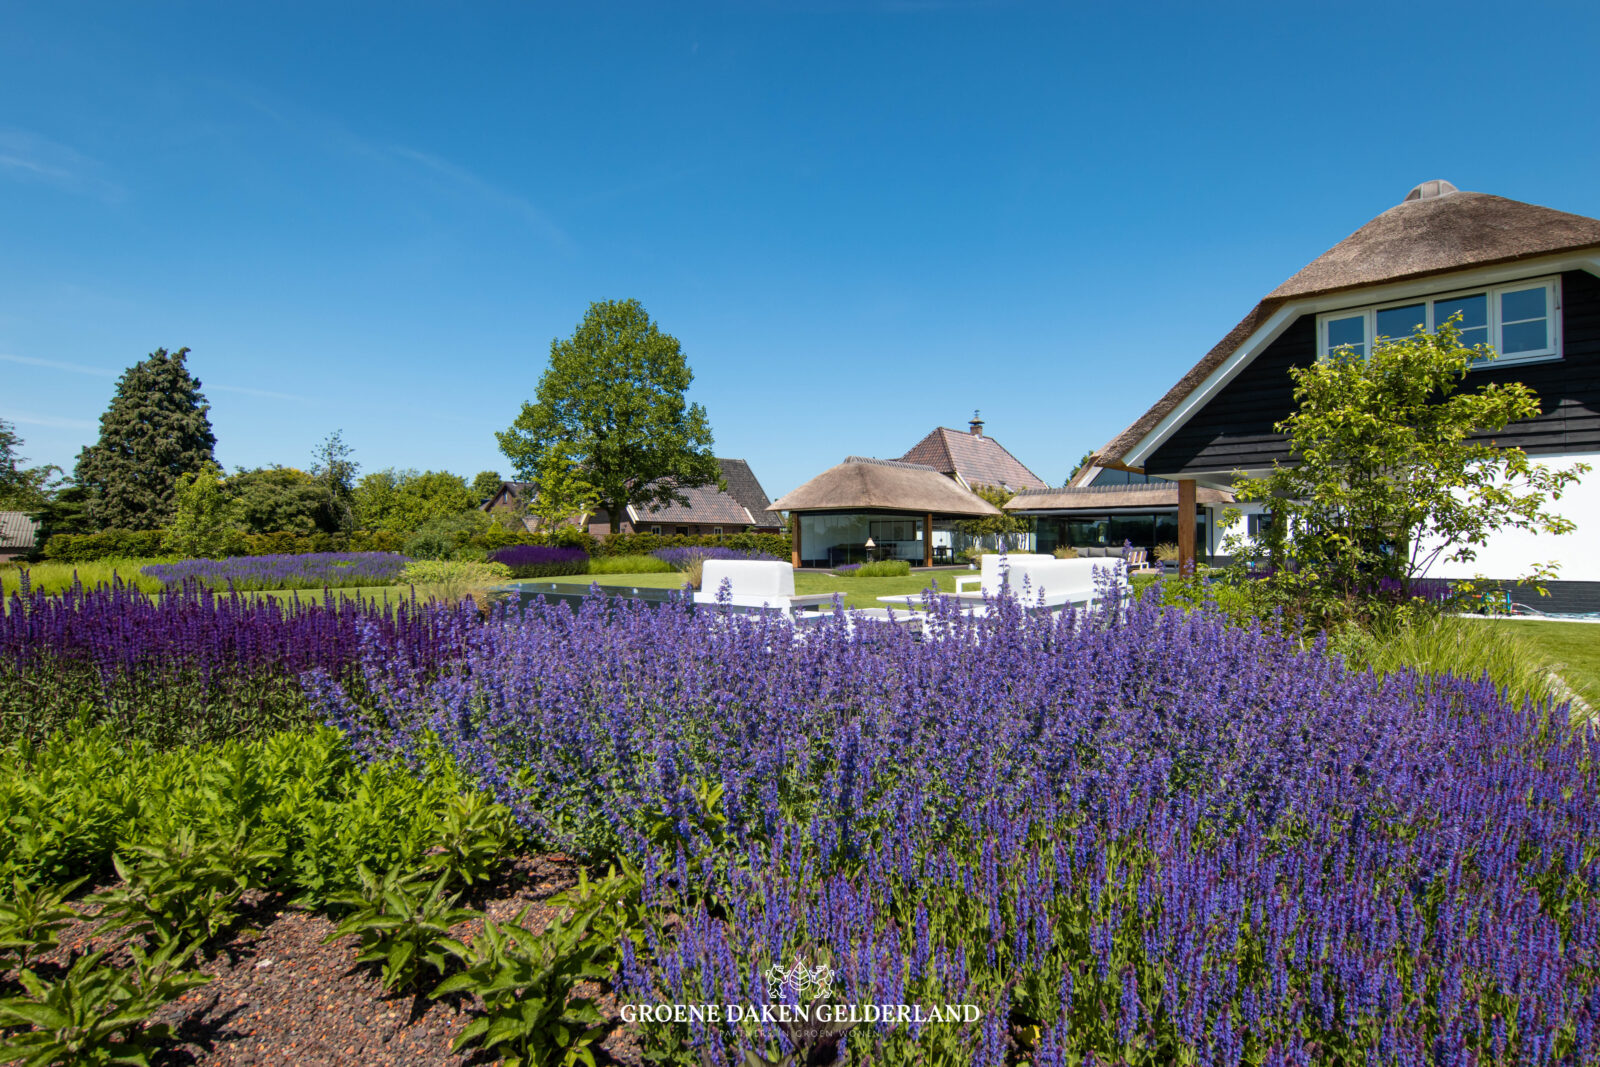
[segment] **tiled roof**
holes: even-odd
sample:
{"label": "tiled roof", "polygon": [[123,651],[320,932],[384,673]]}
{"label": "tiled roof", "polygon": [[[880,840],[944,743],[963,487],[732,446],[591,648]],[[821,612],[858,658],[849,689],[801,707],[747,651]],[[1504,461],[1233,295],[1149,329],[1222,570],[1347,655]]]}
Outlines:
{"label": "tiled roof", "polygon": [[770,500],[747,462],[742,459],[719,458],[723,478],[727,485],[727,493],[751,512],[757,526],[779,526],[783,523],[781,513],[770,510]]}
{"label": "tiled roof", "polygon": [[770,501],[745,459],[717,459],[727,490],[723,491],[712,485],[681,489],[680,493],[688,500],[687,505],[667,500],[653,509],[646,504],[632,507],[639,523],[690,523],[744,526],[777,526],[782,524],[782,515],[770,510]]}
{"label": "tiled roof", "polygon": [[30,549],[34,546],[38,524],[26,513],[11,511],[0,511],[0,550],[9,550]]}
{"label": "tiled roof", "polygon": [[1024,465],[994,439],[939,426],[903,456],[902,460],[927,466],[947,475],[958,475],[969,486],[991,485],[1004,487],[1014,491],[1046,487],[1047,483]]}
{"label": "tiled roof", "polygon": [[688,501],[687,505],[670,500],[654,505],[636,504],[629,509],[640,523],[704,523],[733,525],[741,528],[748,525],[760,525],[748,509],[729,494],[718,489],[716,485],[680,489],[679,493]]}

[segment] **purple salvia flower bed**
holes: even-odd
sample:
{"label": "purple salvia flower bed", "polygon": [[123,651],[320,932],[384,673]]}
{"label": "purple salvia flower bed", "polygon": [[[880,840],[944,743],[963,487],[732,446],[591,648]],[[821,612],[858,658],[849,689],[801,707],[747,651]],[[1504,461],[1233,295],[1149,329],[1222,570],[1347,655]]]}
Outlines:
{"label": "purple salvia flower bed", "polygon": [[515,545],[495,550],[489,556],[490,561],[504,564],[509,567],[514,578],[531,578],[588,573],[589,556],[584,550],[576,548],[534,545]]}
{"label": "purple salvia flower bed", "polygon": [[0,615],[0,744],[22,736],[39,737],[70,722],[80,712],[117,725],[123,732],[162,741],[223,740],[314,722],[298,677],[307,670],[360,685],[360,657],[370,656],[425,676],[461,653],[473,615],[403,599],[392,603],[342,598],[252,598],[214,592],[196,584],[151,598],[119,582],[112,586],[49,595],[36,591],[12,594]]}
{"label": "purple salvia flower bed", "polygon": [[777,561],[777,557],[763,551],[752,549],[747,550],[730,548],[722,546],[707,546],[703,547],[677,547],[657,549],[650,554],[667,563],[676,570],[683,570],[695,560],[746,560]]}
{"label": "purple salvia flower bed", "polygon": [[[1351,674],[1321,649],[1200,611],[1164,609],[1150,595],[1114,613],[1029,616],[1008,602],[984,620],[941,614],[944,639],[919,641],[901,628],[835,619],[797,639],[784,620],[592,602],[576,613],[552,606],[465,633],[464,668],[431,678],[373,651],[358,691],[323,680],[318,704],[370,756],[407,752],[436,737],[547,844],[600,860],[620,854],[643,873],[642,936],[624,945],[616,980],[624,1004],[767,1003],[766,968],[827,961],[836,975],[831,999],[845,1003],[976,1004],[980,1021],[862,1024],[846,1042],[883,1063],[925,1061],[957,1049],[983,1063],[1188,1062],[1225,1064],[1592,1063],[1600,1059],[1600,781],[1586,748],[1596,739],[1561,707],[1509,706],[1487,680]],[[655,1024],[641,1028],[647,1054],[693,1046],[707,1063],[740,1064],[746,1051],[774,1058],[791,1047],[772,1021]]]}
{"label": "purple salvia flower bed", "polygon": [[283,589],[313,589],[396,584],[409,557],[389,552],[353,552],[231,557],[220,560],[194,559],[172,564],[150,564],[142,568],[143,574],[161,581],[169,590],[193,581],[218,590],[231,588],[244,591]]}

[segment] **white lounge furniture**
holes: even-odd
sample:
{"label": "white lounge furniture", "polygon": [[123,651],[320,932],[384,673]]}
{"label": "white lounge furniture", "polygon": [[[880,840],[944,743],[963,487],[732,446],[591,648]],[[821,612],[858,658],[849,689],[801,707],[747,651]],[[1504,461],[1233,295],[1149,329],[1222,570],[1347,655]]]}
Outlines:
{"label": "white lounge furniture", "polygon": [[[986,600],[1008,593],[1019,599],[1025,608],[1033,608],[1042,605],[1049,610],[1058,611],[1073,606],[1090,607],[1099,598],[1102,586],[1096,583],[1097,572],[1102,572],[1101,582],[1111,581],[1128,591],[1129,587],[1119,573],[1121,559],[1057,559],[1052,556],[1033,554],[1019,554],[1009,556],[987,555],[983,557],[979,574],[957,576],[955,598],[972,606],[973,611],[983,611]],[[882,602],[914,608],[922,602],[920,593],[877,598]]]}
{"label": "white lounge furniture", "polygon": [[836,594],[828,593],[799,596],[795,594],[794,569],[790,563],[777,561],[739,560],[708,560],[703,563],[701,588],[693,594],[694,604],[713,607],[723,603],[719,596],[724,579],[729,583],[730,594],[726,602],[730,607],[746,611],[771,608],[793,617],[802,609],[831,604]]}

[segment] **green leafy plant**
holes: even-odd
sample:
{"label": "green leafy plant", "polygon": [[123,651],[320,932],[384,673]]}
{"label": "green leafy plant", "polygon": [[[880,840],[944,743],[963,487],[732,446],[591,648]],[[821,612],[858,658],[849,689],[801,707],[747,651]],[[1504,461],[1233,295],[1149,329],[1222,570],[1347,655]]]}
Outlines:
{"label": "green leafy plant", "polygon": [[252,840],[248,826],[239,823],[226,838],[202,837],[186,826],[160,842],[128,846],[129,859],[117,854],[112,862],[123,883],[102,892],[94,898],[101,906],[98,916],[107,930],[125,929],[164,942],[194,936],[209,940],[237,919],[236,906],[244,890],[267,884],[262,872],[273,870],[283,858],[282,845]]}
{"label": "green leafy plant", "polygon": [[29,1067],[56,1065],[149,1064],[152,1051],[169,1036],[166,1025],[145,1023],[156,1010],[193,988],[209,982],[209,977],[185,968],[198,947],[198,942],[169,941],[151,952],[137,944],[129,945],[132,967],[118,968],[107,962],[107,949],[76,956],[64,976],[49,981],[24,968],[20,975],[22,994],[0,999],[0,1062],[18,1061]]}
{"label": "green leafy plant", "polygon": [[64,902],[87,880],[82,878],[61,886],[29,886],[19,877],[13,876],[11,895],[0,900],[0,975],[15,969],[26,969],[37,955],[57,946],[60,930],[80,916]]}
{"label": "green leafy plant", "polygon": [[394,866],[379,877],[362,864],[358,868],[360,890],[335,896],[332,903],[353,908],[328,939],[328,943],[351,934],[360,937],[358,964],[381,964],[381,979],[385,989],[418,988],[429,970],[442,978],[450,963],[448,929],[476,917],[477,913],[456,906],[460,894],[445,896],[451,879],[444,875],[429,879],[426,872]]}
{"label": "green leafy plant", "polygon": [[[1582,463],[1560,471],[1533,462],[1520,448],[1500,446],[1483,436],[1540,414],[1539,397],[1522,383],[1491,382],[1469,392],[1462,388],[1473,365],[1495,354],[1485,347],[1462,347],[1457,315],[1431,334],[1419,328],[1411,337],[1377,344],[1369,357],[1345,348],[1307,366],[1291,369],[1297,410],[1274,428],[1287,436],[1294,466],[1277,466],[1264,478],[1236,477],[1235,498],[1270,504],[1274,519],[1260,538],[1231,536],[1223,548],[1240,565],[1272,572],[1262,590],[1318,628],[1364,613],[1383,598],[1409,600],[1415,583],[1436,562],[1468,563],[1491,533],[1505,529],[1551,534],[1570,532],[1575,525],[1549,508],[1588,467]],[[1554,576],[1555,563],[1534,565],[1526,580],[1537,581]],[[1236,525],[1240,510],[1229,509],[1222,522]],[[1386,582],[1396,587],[1393,595],[1379,593]]]}
{"label": "green leafy plant", "polygon": [[435,849],[425,860],[425,869],[439,871],[443,877],[458,879],[468,886],[487,881],[499,865],[517,833],[508,808],[493,801],[485,792],[471,791],[452,798],[444,814]]}
{"label": "green leafy plant", "polygon": [[910,562],[903,560],[882,560],[864,563],[854,568],[837,572],[839,577],[879,578],[884,577],[904,577],[910,575]]}
{"label": "green leafy plant", "polygon": [[471,946],[449,941],[447,949],[464,963],[466,970],[441,982],[431,995],[434,999],[456,993],[476,993],[485,1003],[484,1011],[469,1023],[455,1041],[453,1049],[478,1048],[496,1055],[505,1066],[595,1064],[593,1048],[604,1034],[603,1017],[592,997],[574,995],[579,983],[604,981],[615,971],[619,938],[629,935],[630,903],[635,916],[642,881],[635,872],[613,872],[591,883],[581,871],[579,885],[547,901],[563,913],[537,934],[525,927],[527,909],[508,925],[486,920],[483,933]]}

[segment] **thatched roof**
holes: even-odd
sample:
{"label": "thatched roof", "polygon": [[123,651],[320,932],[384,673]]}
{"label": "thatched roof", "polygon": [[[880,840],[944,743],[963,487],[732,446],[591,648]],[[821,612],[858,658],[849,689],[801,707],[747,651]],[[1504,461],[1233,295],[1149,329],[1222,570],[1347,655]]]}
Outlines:
{"label": "thatched roof", "polygon": [[1380,214],[1272,291],[1142,416],[1094,455],[1093,463],[1113,467],[1175,409],[1285,303],[1314,296],[1600,246],[1600,220],[1482,193],[1457,191],[1448,181],[1430,181],[1416,187],[1403,202]]}
{"label": "thatched roof", "polygon": [[[1071,510],[1096,511],[1115,509],[1177,507],[1179,490],[1175,482],[1146,484],[1090,486],[1034,490],[1018,494],[1005,505],[1005,510],[1015,512]],[[1232,493],[1197,486],[1196,496],[1198,504],[1226,504],[1235,502]]]}
{"label": "thatched roof", "polygon": [[772,503],[773,510],[804,511],[834,509],[880,509],[968,516],[998,515],[999,510],[930,467],[917,464],[852,456]]}

